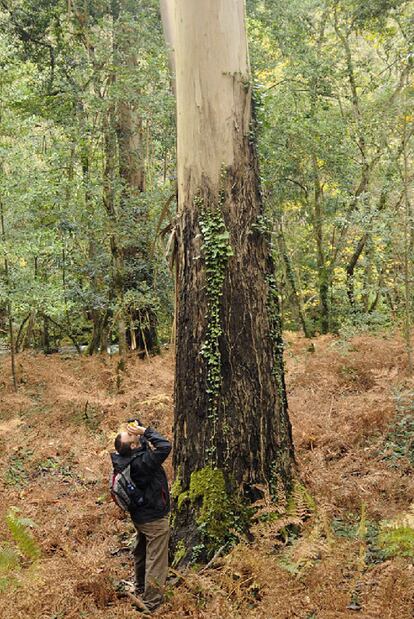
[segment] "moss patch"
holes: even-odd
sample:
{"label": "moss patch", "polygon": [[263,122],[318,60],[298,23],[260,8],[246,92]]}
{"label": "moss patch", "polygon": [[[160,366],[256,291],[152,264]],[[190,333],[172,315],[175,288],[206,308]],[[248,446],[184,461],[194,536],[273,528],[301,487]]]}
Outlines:
{"label": "moss patch", "polygon": [[237,531],[244,531],[248,528],[248,524],[251,515],[248,509],[236,494],[232,496],[227,491],[225,478],[222,470],[207,466],[202,469],[192,472],[188,490],[182,492],[182,485],[176,480],[174,487],[177,512],[181,511],[185,503],[189,503],[189,509],[194,510],[195,520],[199,534],[200,544],[199,549],[203,548],[203,554],[208,557],[224,544],[238,541]]}
{"label": "moss patch", "polygon": [[231,502],[226,490],[225,479],[222,471],[218,469],[214,469],[208,466],[198,471],[193,472],[191,476],[189,492],[189,499],[193,505],[201,504],[198,510],[196,521],[199,526],[205,533],[210,541],[222,542],[228,533],[228,528],[231,523]]}

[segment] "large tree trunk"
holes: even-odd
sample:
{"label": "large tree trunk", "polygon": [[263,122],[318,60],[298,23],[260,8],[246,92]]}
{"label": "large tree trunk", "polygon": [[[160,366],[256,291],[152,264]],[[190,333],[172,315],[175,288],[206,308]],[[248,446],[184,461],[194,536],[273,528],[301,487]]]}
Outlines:
{"label": "large tree trunk", "polygon": [[252,124],[250,72],[248,62],[243,0],[196,3],[192,0],[181,0],[175,3],[178,158],[177,287],[177,328],[175,406],[175,456],[176,485],[175,540],[182,555],[190,558],[189,543],[202,549],[201,556],[206,556],[228,536],[229,529],[236,526],[231,511],[240,519],[242,502],[259,497],[262,484],[267,484],[278,498],[284,496],[290,487],[293,458],[291,431],[288,417],[282,358],[282,342],[278,303],[268,236],[261,223],[262,205]]}

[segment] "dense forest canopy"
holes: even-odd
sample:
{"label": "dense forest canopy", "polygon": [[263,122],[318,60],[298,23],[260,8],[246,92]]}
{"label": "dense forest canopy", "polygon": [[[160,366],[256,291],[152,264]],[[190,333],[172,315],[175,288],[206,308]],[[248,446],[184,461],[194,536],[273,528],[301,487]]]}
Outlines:
{"label": "dense forest canopy", "polygon": [[[174,289],[170,262],[176,205],[174,100],[158,6],[154,0],[64,0],[0,0],[0,196],[2,228],[0,278],[0,337],[9,346],[12,326],[15,347],[42,346],[47,350],[63,344],[86,347],[90,354],[113,344],[147,353],[170,339],[174,310]],[[397,0],[312,0],[291,2],[250,0],[247,5],[263,193],[267,215],[260,224],[271,230],[285,328],[305,331],[306,335],[380,327],[397,322],[409,330],[412,310],[412,269],[414,238],[412,203],[413,159],[413,2]]]}

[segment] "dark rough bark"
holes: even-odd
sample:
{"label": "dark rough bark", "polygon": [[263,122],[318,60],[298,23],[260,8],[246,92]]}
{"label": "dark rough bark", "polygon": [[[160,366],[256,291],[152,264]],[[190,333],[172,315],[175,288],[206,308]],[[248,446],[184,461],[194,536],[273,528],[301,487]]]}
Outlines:
{"label": "dark rough bark", "polygon": [[[282,346],[278,302],[274,281],[274,271],[267,233],[261,229],[262,202],[259,189],[255,149],[246,137],[241,145],[238,165],[225,171],[221,200],[211,192],[207,184],[200,188],[200,198],[187,204],[178,220],[177,328],[175,404],[175,442],[174,465],[180,479],[181,489],[189,489],[192,474],[209,464],[223,471],[229,493],[240,489],[246,500],[253,500],[260,495],[260,485],[267,484],[280,496],[285,495],[290,486],[294,456],[283,371]],[[212,408],[207,361],[200,353],[209,334],[208,280],[205,269],[205,253],[200,232],[200,222],[208,211],[220,210],[229,235],[233,254],[227,262],[219,305],[221,332],[218,341],[221,380],[215,401],[216,409]],[[175,516],[175,541],[185,538],[187,546],[200,540],[192,505],[187,500]]]}
{"label": "dark rough bark", "polygon": [[349,302],[351,307],[354,312],[355,310],[355,305],[354,282],[354,272],[357,265],[359,259],[364,249],[367,242],[369,236],[367,232],[365,232],[360,239],[348,263],[346,268],[347,284],[347,293]]}

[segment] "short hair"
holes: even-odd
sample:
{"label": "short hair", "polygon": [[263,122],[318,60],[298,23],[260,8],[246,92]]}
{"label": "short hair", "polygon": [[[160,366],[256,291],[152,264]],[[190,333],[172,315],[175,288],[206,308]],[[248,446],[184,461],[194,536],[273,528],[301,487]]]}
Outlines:
{"label": "short hair", "polygon": [[130,456],[132,451],[129,443],[126,443],[122,442],[121,433],[120,433],[116,436],[114,444],[116,450],[120,455],[125,457]]}

